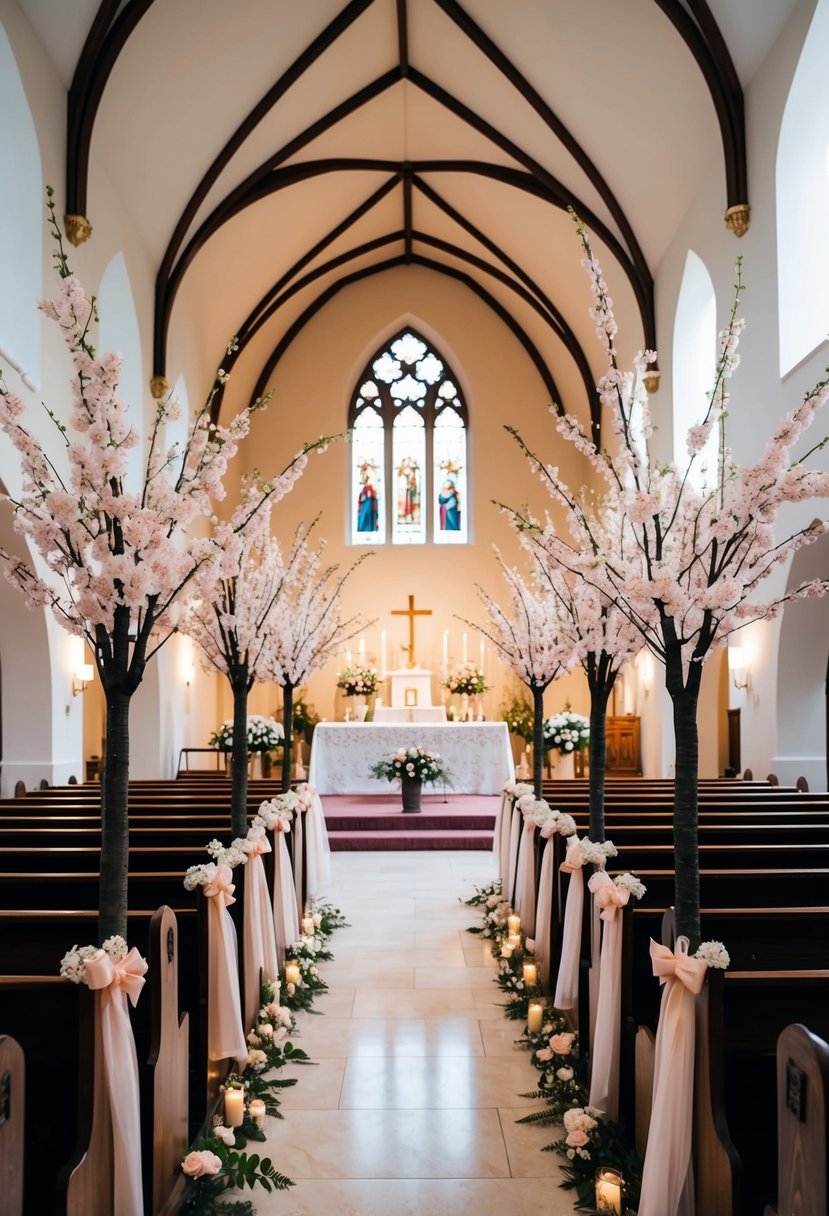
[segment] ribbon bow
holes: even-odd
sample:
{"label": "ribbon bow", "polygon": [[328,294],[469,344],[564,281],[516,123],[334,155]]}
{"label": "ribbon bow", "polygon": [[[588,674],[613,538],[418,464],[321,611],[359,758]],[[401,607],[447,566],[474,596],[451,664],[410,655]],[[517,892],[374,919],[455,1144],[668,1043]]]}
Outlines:
{"label": "ribbon bow", "polygon": [[588,881],[588,888],[592,892],[597,903],[603,910],[600,917],[603,921],[610,921],[614,919],[618,909],[627,905],[630,897],[630,891],[626,888],[617,886],[605,871],[596,871]]}
{"label": "ribbon bow", "polygon": [[550,816],[540,828],[540,836],[545,839],[549,839],[558,831],[557,816]]}
{"label": "ribbon bow", "polygon": [[572,843],[568,844],[567,851],[560,865],[560,871],[567,873],[572,873],[582,868],[585,863],[578,840],[574,838]]}
{"label": "ribbon bow", "polygon": [[251,859],[255,858],[272,851],[270,843],[264,832],[261,836],[257,836],[252,839],[249,838],[244,842],[243,849]]}
{"label": "ribbon bow", "polygon": [[291,825],[290,818],[281,816],[276,818],[271,829],[276,833],[289,833],[291,830]]}
{"label": "ribbon bow", "polygon": [[218,865],[212,882],[204,886],[204,895],[208,897],[218,896],[226,907],[236,902],[233,893],[236,885],[232,882],[232,869],[226,865]]}
{"label": "ribbon bow", "polygon": [[688,954],[689,939],[683,935],[676,939],[676,953],[672,953],[668,948],[650,939],[650,951],[653,973],[663,984],[672,978],[677,979],[690,991],[696,995],[702,990],[707,970],[707,963]]}
{"label": "ribbon bow", "polygon": [[102,990],[102,1007],[106,1007],[111,999],[113,989],[123,989],[134,1007],[145,984],[144,977],[149,965],[134,946],[125,957],[115,959],[102,949],[86,961],[88,987],[93,990]]}

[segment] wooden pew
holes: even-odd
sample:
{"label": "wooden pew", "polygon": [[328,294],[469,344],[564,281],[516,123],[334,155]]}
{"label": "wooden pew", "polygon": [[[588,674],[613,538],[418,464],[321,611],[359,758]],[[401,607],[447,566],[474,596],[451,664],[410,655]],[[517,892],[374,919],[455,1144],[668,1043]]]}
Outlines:
{"label": "wooden pew", "polygon": [[779,1037],[776,1050],[777,1098],[778,1186],[776,1204],[765,1207],[765,1216],[821,1216],[829,1210],[829,1177],[827,1173],[829,1142],[829,1045],[801,1024],[786,1026]]}
{"label": "wooden pew", "polygon": [[22,1216],[24,1193],[24,1153],[25,1131],[24,1127],[25,1097],[25,1058],[20,1043],[0,1030],[0,1183],[1,1191],[0,1208],[6,1216]]}

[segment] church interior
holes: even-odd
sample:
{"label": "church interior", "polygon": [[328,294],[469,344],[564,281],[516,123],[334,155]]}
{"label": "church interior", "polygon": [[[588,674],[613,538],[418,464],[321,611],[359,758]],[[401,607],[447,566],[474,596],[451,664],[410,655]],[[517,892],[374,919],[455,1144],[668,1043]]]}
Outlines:
{"label": "church interior", "polygon": [[[271,484],[307,445],[318,446],[268,518],[283,555],[305,527],[342,584],[340,642],[292,691],[316,726],[297,733],[290,776],[315,788],[288,842],[277,826],[267,872],[272,897],[292,866],[294,932],[330,896],[353,928],[335,934],[316,1020],[300,1005],[296,1043],[317,1063],[279,1096],[285,1120],[268,1119],[267,1152],[296,1188],[254,1193],[257,1213],[567,1213],[583,1192],[557,1188],[575,1159],[537,1152],[555,1138],[544,1125],[516,1126],[537,1081],[491,989],[506,964],[466,930],[479,911],[457,903],[480,887],[524,921],[515,967],[544,911],[547,952],[562,958],[570,847],[556,827],[542,837],[549,807],[588,831],[588,752],[565,774],[504,719],[533,698],[499,646],[486,601],[509,602],[505,570],[530,571],[512,512],[566,529],[544,467],[592,501],[604,491],[594,463],[556,424],[569,414],[601,451],[621,442],[599,382],[608,370],[576,223],[583,223],[612,297],[618,367],[657,352],[644,377],[655,463],[684,465],[687,432],[705,412],[738,275],[742,275],[740,358],[728,387],[727,442],[736,463],[758,462],[777,423],[826,377],[829,322],[829,0],[318,0],[0,0],[0,377],[36,444],[55,449],[54,416],[69,422],[73,368],[58,327],[36,304],[59,290],[48,188],[70,268],[97,305],[91,342],[123,358],[118,390],[138,441],[126,454],[125,486],[140,487],[164,402],[164,445],[182,444],[202,410],[221,428],[246,410],[251,423],[224,475],[225,494],[195,526],[208,531],[230,521],[250,484]],[[703,865],[738,874],[735,893],[703,881],[703,900],[742,977],[764,961],[769,987],[724,983],[725,1041],[760,1002],[820,1034],[826,994],[828,777],[829,597],[814,595],[757,615],[705,656],[697,711],[699,798]],[[76,847],[101,847],[90,823],[108,753],[106,698],[89,643],[3,577],[0,586],[0,847],[10,881],[0,920],[0,1075],[6,1035],[42,1003],[35,981],[85,931],[93,940],[98,861],[61,855],[70,894],[39,882],[34,834],[46,817],[75,813],[49,798],[77,786]],[[184,1198],[178,1165],[222,1079],[196,1011],[207,1003],[197,912],[160,882],[162,871],[191,867],[211,834],[229,836],[230,762],[209,741],[234,715],[234,689],[181,621],[145,668],[129,709],[130,846],[156,864],[129,893],[141,954],[151,952],[150,901],[177,912],[182,992],[194,984],[189,1037],[210,1063],[189,1115],[170,1131],[163,1187],[147,1146],[161,1135],[142,1104],[143,1201],[96,1193],[93,1182],[14,1192],[4,1213],[221,1212]],[[639,983],[672,902],[673,842],[655,822],[676,774],[675,722],[663,664],[646,646],[620,668],[607,704],[607,824],[625,865],[654,874],[629,940],[645,943],[631,974]],[[774,1043],[756,1074],[704,1054],[708,1094],[762,1075],[765,1126],[751,1153],[722,1140],[669,1211],[643,1192],[641,1215],[783,1213],[784,1133],[775,1141]],[[396,852],[383,821],[396,788],[367,779],[377,729],[396,747],[434,739],[457,777],[453,821],[440,845],[446,785],[425,789],[420,841]],[[14,521],[27,481],[6,425],[0,439],[0,554],[51,578],[42,555]],[[635,1027],[657,1020],[658,993],[640,1006],[622,978],[621,1112],[644,1155],[649,1104],[626,1105],[627,1061],[651,1058]],[[552,1038],[594,1026],[600,1013],[598,895],[578,929],[593,964]],[[829,538],[824,534],[778,561],[756,598],[781,601],[804,581],[829,579]],[[798,1149],[827,1157],[812,1119],[829,1091],[829,1047],[786,1085],[810,1087]],[[543,686],[543,714],[591,714],[589,678],[576,662]],[[19,1137],[0,1087],[0,1167],[22,1153],[21,1180],[48,1146],[48,1128]],[[781,536],[826,519],[826,486],[784,506]],[[246,710],[285,723],[282,680],[256,677]],[[633,1212],[632,1191],[605,1192],[590,1161],[590,1211]],[[248,772],[247,807],[294,794],[272,783],[259,757]],[[548,809],[536,819],[531,868],[515,777]],[[87,1006],[55,992],[70,1034],[93,1034]],[[120,1170],[99,1120],[86,1157]],[[775,929],[738,920],[742,908],[784,908]],[[556,908],[542,903],[543,857],[555,868]],[[469,664],[485,690],[459,694],[451,682]],[[342,676],[369,670],[378,682],[356,697]],[[757,803],[739,810],[718,802],[729,783]],[[780,879],[749,894],[743,865]],[[825,1213],[826,1181],[802,1185]],[[189,796],[204,813],[204,841],[191,824]],[[188,796],[159,809],[183,773]],[[152,1036],[134,1010],[139,1057]],[[173,859],[151,852],[160,826]],[[812,954],[790,948],[812,934]]]}

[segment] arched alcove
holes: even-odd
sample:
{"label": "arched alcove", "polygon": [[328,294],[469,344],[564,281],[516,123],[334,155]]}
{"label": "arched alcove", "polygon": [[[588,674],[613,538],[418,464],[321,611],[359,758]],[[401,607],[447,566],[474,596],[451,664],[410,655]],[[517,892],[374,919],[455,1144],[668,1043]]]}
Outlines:
{"label": "arched alcove", "polygon": [[[686,440],[688,429],[703,422],[707,407],[706,393],[710,391],[714,376],[717,348],[716,298],[712,279],[704,263],[693,250],[688,250],[676,308],[673,339],[673,437],[674,459],[681,468],[686,466],[688,459]],[[718,436],[715,428],[694,463],[691,475],[697,484],[703,484],[705,468],[712,474],[716,467]]]}
{"label": "arched alcove", "polygon": [[122,355],[122,371],[118,392],[126,406],[131,425],[138,431],[141,442],[128,452],[127,467],[127,486],[132,493],[137,490],[143,479],[143,441],[144,435],[141,337],[132,289],[124,255],[119,252],[109,261],[101,281],[98,300],[100,318],[98,345],[101,352],[112,351]]}
{"label": "arched alcove", "polygon": [[[2,724],[0,797],[13,796],[15,782],[22,779],[28,788],[36,788],[41,778],[51,779],[53,770],[52,721],[52,678],[46,608],[29,609],[22,594],[0,574],[0,717]],[[13,530],[11,505],[0,500],[0,547],[30,562],[31,558],[26,541]],[[0,492],[5,493],[5,487],[0,481]]]}
{"label": "arched alcove", "polygon": [[40,318],[35,306],[37,298],[42,295],[43,221],[43,184],[40,151],[33,119],[14,55],[4,29],[0,24],[0,163],[3,167],[3,218],[0,230],[0,364],[21,370],[33,386],[39,383],[41,357]]}
{"label": "arched alcove", "polygon": [[[778,652],[777,751],[774,768],[782,780],[792,781],[801,774],[806,776],[812,789],[826,788],[826,711],[825,676],[829,651],[829,599],[823,597],[797,601],[786,606],[782,619]],[[789,588],[815,577],[825,578],[829,562],[829,536],[824,535],[814,545],[803,548],[795,554],[789,574]]]}
{"label": "arched alcove", "polygon": [[829,43],[829,0],[818,0],[791,84],[781,124],[777,151],[776,170],[777,248],[780,368],[783,377],[825,340],[829,310],[829,228],[825,222],[829,200],[829,74],[826,70],[826,54]]}

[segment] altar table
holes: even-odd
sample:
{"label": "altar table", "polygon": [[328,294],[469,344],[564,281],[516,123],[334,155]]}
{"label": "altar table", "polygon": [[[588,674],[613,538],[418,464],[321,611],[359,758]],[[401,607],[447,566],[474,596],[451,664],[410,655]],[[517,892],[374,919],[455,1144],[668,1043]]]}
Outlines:
{"label": "altar table", "polygon": [[[421,745],[428,751],[438,752],[453,777],[451,788],[454,792],[488,795],[499,795],[505,782],[515,779],[508,728],[505,722],[477,722],[444,724],[319,723],[314,730],[308,781],[322,794],[381,794],[390,792],[388,780],[371,778],[369,771],[374,762],[389,757],[397,748]],[[441,790],[439,782],[435,787],[425,787]]]}

